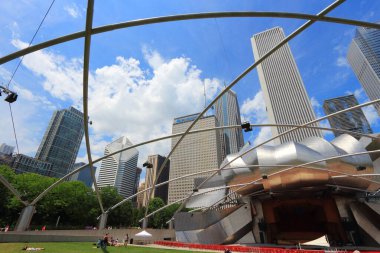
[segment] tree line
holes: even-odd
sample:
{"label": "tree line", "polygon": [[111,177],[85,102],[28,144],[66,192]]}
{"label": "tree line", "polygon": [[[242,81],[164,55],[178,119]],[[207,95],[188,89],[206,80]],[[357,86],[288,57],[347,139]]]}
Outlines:
{"label": "tree line", "polygon": [[[33,217],[31,222],[30,229],[34,230],[46,225],[46,229],[82,229],[88,227],[96,227],[98,223],[97,217],[101,214],[101,212],[96,195],[92,188],[79,181],[67,181],[60,184],[43,197],[36,205],[36,212]],[[0,174],[4,176],[14,187],[21,195],[23,200],[30,202],[49,186],[59,179],[53,178],[33,173],[27,173],[17,174],[9,167],[4,165],[0,165]],[[108,216],[107,225],[115,228],[140,227],[139,220],[144,217],[145,211],[145,207],[139,208],[134,208],[131,201],[127,201],[110,212]],[[16,225],[17,220],[24,206],[6,187],[0,184],[0,227],[4,227],[8,225],[12,228]],[[170,219],[179,206],[179,204],[174,204],[169,207],[157,213],[148,219],[148,227],[153,228],[168,228],[166,222]],[[124,199],[117,191],[115,187],[103,187],[100,191],[104,208],[107,209]],[[163,200],[159,198],[154,198],[149,202],[148,209],[148,214],[164,206]]]}

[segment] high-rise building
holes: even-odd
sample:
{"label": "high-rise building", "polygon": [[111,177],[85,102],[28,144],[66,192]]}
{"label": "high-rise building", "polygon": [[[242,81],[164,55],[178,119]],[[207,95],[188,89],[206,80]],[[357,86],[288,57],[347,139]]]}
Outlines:
{"label": "high-rise building", "polygon": [[[145,189],[153,187],[154,181],[156,180],[158,171],[161,167],[166,157],[156,154],[158,155],[152,155],[148,156],[148,163],[152,164],[152,168],[147,168],[145,176]],[[149,191],[151,196],[150,199],[155,197],[159,197],[163,200],[165,204],[167,204],[168,198],[168,184],[149,190],[144,195],[143,206],[147,206],[148,198],[148,193]],[[170,162],[169,160],[166,164],[157,180],[157,184],[162,183],[169,180]]]}
{"label": "high-rise building", "polygon": [[49,176],[56,177],[62,177],[72,170],[74,164],[79,150],[84,133],[83,122],[83,113],[72,107],[68,109],[58,110],[54,112],[52,117],[46,130],[35,157],[39,160],[46,161],[52,164],[52,169]]}
{"label": "high-rise building", "polygon": [[[373,133],[371,128],[361,108],[360,108],[333,116],[328,118],[330,124],[332,128],[342,129],[365,134],[369,134]],[[358,102],[354,95],[350,95],[329,99],[324,101],[323,108],[326,115],[342,110],[358,105]],[[334,134],[336,137],[342,134],[341,132],[334,131]],[[355,136],[356,138],[360,138],[360,136]]]}
{"label": "high-rise building", "polygon": [[[142,171],[142,169],[138,167],[136,169],[135,181],[134,190],[133,194],[136,194],[138,191],[139,186],[140,182],[140,178]],[[132,201],[136,204],[137,204],[137,197],[134,197]]]}
{"label": "high-rise building", "polygon": [[[70,181],[79,181],[83,182],[86,186],[91,187],[93,183],[92,177],[91,176],[91,172],[89,168],[87,167],[74,174],[70,177]],[[81,162],[77,163],[75,163],[73,167],[73,170],[77,169],[80,167],[81,167],[87,163]],[[94,171],[95,174],[97,168],[94,166],[93,165]]]}
{"label": "high-rise building", "polygon": [[[365,91],[368,97],[372,100],[380,99],[380,30],[377,29],[362,27],[357,28],[355,36],[350,45],[348,50],[347,59],[360,83]],[[377,103],[374,105],[379,115],[380,115],[380,103]]]}
{"label": "high-rise building", "polygon": [[[143,192],[141,195],[140,193],[137,197],[137,208],[141,208],[143,205],[144,198],[145,194]],[[138,188],[138,192],[140,192],[145,189],[145,184],[143,181],[143,184],[142,182]]]}
{"label": "high-rise building", "polygon": [[[102,162],[97,180],[98,187],[112,186],[116,188],[119,194],[126,198],[134,194],[136,185],[137,167],[138,156],[139,154],[138,150],[134,148],[115,154],[104,159]],[[114,152],[124,148],[129,147],[133,145],[126,137],[122,137],[105,146],[105,150],[104,155],[108,155]]]}
{"label": "high-rise building", "polygon": [[50,172],[52,168],[52,164],[48,162],[39,160],[35,158],[27,156],[23,154],[17,154],[14,159],[12,166],[16,173],[27,173],[25,172],[32,173],[36,173],[41,175],[46,176],[50,175]]}
{"label": "high-rise building", "polygon": [[[295,124],[300,125],[313,120],[316,118],[295,61],[291,51],[289,45],[285,44],[262,62],[257,67],[258,74],[268,114],[269,123],[274,124]],[[282,41],[286,37],[281,27],[276,27],[254,35],[251,39],[255,59],[257,60]],[[320,130],[302,128],[280,137],[280,140],[276,139],[276,143],[283,143],[289,141],[301,141],[308,137],[315,136],[322,137]],[[274,136],[283,133],[293,127],[272,127],[272,135]]]}
{"label": "high-rise building", "polygon": [[[228,90],[220,99],[216,101],[215,106],[215,115],[217,119],[219,126],[237,125],[241,125],[241,120],[239,106],[236,93],[232,90]],[[232,129],[225,129],[220,131],[221,136],[222,152],[222,160],[229,154],[233,153],[237,153],[244,144],[243,134],[241,128],[234,128]]]}
{"label": "high-rise building", "polygon": [[[171,179],[179,177],[187,174],[215,169],[217,169],[221,163],[221,154],[220,135],[219,131],[209,131],[200,133],[187,135],[178,146],[176,150],[172,155],[170,165],[169,179]],[[213,173],[206,173],[204,174],[185,178],[169,184],[168,202],[172,203],[185,197],[193,190],[194,184],[194,178],[211,175]],[[173,123],[172,132],[173,134],[185,132],[189,125],[194,121],[198,114],[191,115],[175,118]],[[198,121],[192,129],[194,130],[199,129],[217,127],[217,121],[215,116],[205,116]],[[172,138],[172,148],[176,144],[180,137]]]}
{"label": "high-rise building", "polygon": [[0,153],[7,155],[12,155],[12,154],[14,151],[15,147],[5,144],[7,143],[2,143],[0,146]]}

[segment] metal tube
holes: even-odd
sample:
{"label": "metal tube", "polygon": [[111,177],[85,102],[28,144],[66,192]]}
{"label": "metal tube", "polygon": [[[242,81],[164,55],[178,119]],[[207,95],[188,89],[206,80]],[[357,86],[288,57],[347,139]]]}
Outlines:
{"label": "metal tube", "polygon": [[[249,67],[233,81],[206,107],[187,129],[184,136],[182,136],[173,148],[169,155],[163,163],[164,166],[170,156],[174,151],[178,145],[186,135],[189,130],[190,130],[206,111],[210,109],[213,104],[220,98],[239,81],[252,70],[256,67],[273,53],[299,34],[314,23],[316,21],[310,20],[305,23],[299,27],[274,47],[257,60],[256,62]],[[323,16],[334,9],[346,0],[336,0],[336,1],[316,15],[319,16]],[[199,187],[200,187],[218,172],[215,172],[214,174],[207,178],[201,183]],[[186,202],[187,201],[183,202],[178,210],[181,210]],[[298,128],[293,128],[292,130],[288,130],[287,133],[295,130]],[[160,173],[163,168],[161,165],[161,170],[158,172]],[[279,135],[274,137],[276,138],[282,135]],[[236,158],[229,163],[237,159]],[[191,192],[190,197],[192,193]],[[309,124],[304,124],[307,125]]]}
{"label": "metal tube", "polygon": [[[276,18],[299,19],[341,24],[359,26],[377,29],[380,29],[380,24],[349,19],[330,17],[319,17],[315,15],[297,13],[275,12],[212,12],[210,13],[202,13],[184,14],[169,16],[157,17],[130,21],[93,28],[91,32],[93,34],[97,34],[114,30],[138,26],[168,22],[181,21],[198,19],[219,18],[242,18],[247,17],[266,18],[271,17]],[[0,58],[0,64],[3,64],[17,58],[39,50],[70,41],[81,38],[85,36],[85,31],[80,31],[37,44],[10,54]]]}
{"label": "metal tube", "polygon": [[94,183],[94,186],[99,205],[103,214],[104,210],[99,190],[97,186],[93,164],[91,154],[89,135],[88,120],[88,86],[89,64],[90,57],[91,39],[91,33],[93,17],[94,0],[88,0],[88,4],[87,8],[85,36],[84,49],[83,77],[83,98],[84,130],[86,149],[88,160],[88,164],[91,174],[92,179]]}

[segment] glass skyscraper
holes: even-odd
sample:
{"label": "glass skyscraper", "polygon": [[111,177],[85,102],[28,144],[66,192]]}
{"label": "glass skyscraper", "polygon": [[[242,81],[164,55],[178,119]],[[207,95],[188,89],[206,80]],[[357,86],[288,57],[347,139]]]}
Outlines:
{"label": "glass skyscraper", "polygon": [[[237,125],[241,125],[241,120],[239,107],[236,93],[229,89],[215,104],[215,115],[217,119],[219,127],[220,126]],[[244,144],[244,141],[241,128],[235,128],[231,129],[225,129],[220,131],[221,136],[222,154],[222,160],[229,154],[233,153],[237,153]]]}
{"label": "glass skyscraper", "polygon": [[72,107],[68,109],[58,110],[54,112],[35,157],[40,160],[48,162],[52,164],[52,168],[48,176],[57,177],[62,177],[66,174],[71,171],[75,162],[84,133],[83,122],[83,113]]}
{"label": "glass skyscraper", "polygon": [[[371,28],[359,27],[356,31],[355,36],[350,45],[348,50],[347,59],[368,97],[372,100],[380,99],[380,30]],[[374,105],[379,115],[380,115],[380,102]]]}
{"label": "glass skyscraper", "polygon": [[[330,124],[332,128],[342,129],[365,134],[371,134],[372,130],[361,108],[360,108],[333,116],[328,118]],[[354,95],[344,96],[325,100],[323,107],[324,111],[326,115],[358,105],[358,102]],[[334,130],[334,134],[336,137],[342,134],[342,133]],[[354,136],[358,138],[361,136]]]}

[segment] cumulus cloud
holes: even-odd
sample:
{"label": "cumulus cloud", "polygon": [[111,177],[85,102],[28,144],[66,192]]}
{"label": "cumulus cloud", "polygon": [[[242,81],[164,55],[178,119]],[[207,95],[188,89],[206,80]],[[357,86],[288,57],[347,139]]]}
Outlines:
{"label": "cumulus cloud", "polygon": [[[242,118],[251,122],[255,124],[263,124],[268,123],[268,119],[263,95],[262,91],[258,91],[253,98],[246,99],[241,107]],[[250,136],[250,139],[254,139],[253,141],[253,145],[257,145],[271,138],[272,136],[271,127],[264,127],[260,128],[259,132]],[[272,142],[271,142],[265,145],[272,145]]]}
{"label": "cumulus cloud", "polygon": [[72,3],[72,4],[65,6],[64,9],[71,17],[76,18],[81,17],[82,15],[81,11],[75,3]]}
{"label": "cumulus cloud", "polygon": [[[150,69],[142,69],[139,60],[122,56],[117,56],[113,64],[98,68],[90,72],[89,79],[89,114],[93,123],[91,127],[91,143],[94,154],[99,156],[103,155],[104,147],[109,141],[125,135],[135,144],[147,140],[165,135],[171,134],[173,118],[187,114],[201,112],[204,104],[203,91],[205,86],[208,100],[212,99],[220,89],[220,81],[215,78],[202,78],[202,71],[193,64],[189,58],[181,57],[170,59],[164,59],[157,51],[144,47],[143,51],[145,59],[149,63]],[[23,65],[38,76],[43,78],[42,86],[52,97],[69,102],[80,107],[82,96],[82,61],[75,58],[69,59],[46,50],[42,50],[24,57]],[[150,154],[158,153],[164,155],[169,152],[170,140],[150,145],[139,149],[141,162]],[[14,40],[13,44],[20,48],[26,44],[22,41]]]}

